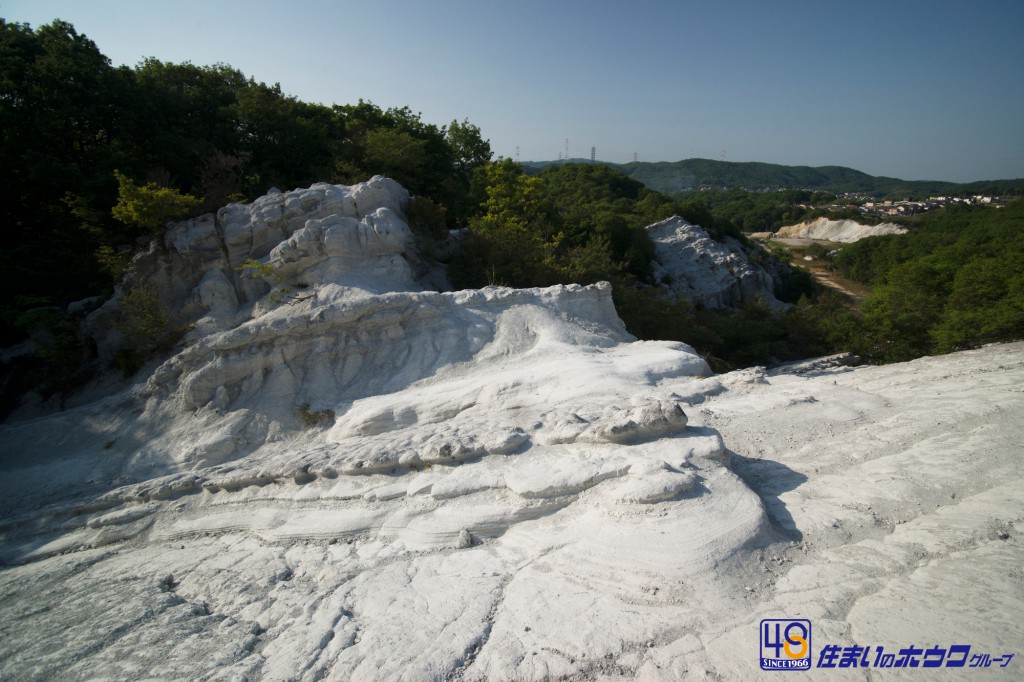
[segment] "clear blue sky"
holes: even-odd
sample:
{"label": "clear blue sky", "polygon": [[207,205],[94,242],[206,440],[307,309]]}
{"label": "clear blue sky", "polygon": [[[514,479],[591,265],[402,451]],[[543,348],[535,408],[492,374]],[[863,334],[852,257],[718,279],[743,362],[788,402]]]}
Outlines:
{"label": "clear blue sky", "polygon": [[529,160],[556,159],[568,143],[571,157],[589,157],[593,145],[602,161],[671,161],[693,157],[803,165],[846,165],[875,175],[959,181],[1024,177],[1024,0],[765,1],[445,0],[222,1],[214,0],[0,0],[0,17],[37,26],[62,17],[92,39],[115,64],[135,65],[144,57],[203,65],[224,62],[303,100],[332,104],[369,100],[384,108],[405,105],[439,126],[464,117],[479,126],[497,154]]}

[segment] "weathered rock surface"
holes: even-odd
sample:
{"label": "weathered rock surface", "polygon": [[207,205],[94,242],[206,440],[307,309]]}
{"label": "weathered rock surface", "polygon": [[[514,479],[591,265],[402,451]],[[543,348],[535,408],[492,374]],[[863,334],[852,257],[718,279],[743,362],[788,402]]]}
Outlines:
{"label": "weathered rock surface", "polygon": [[694,305],[712,309],[738,307],[745,302],[764,301],[774,308],[783,305],[774,297],[775,275],[763,265],[751,259],[751,251],[734,239],[728,238],[723,242],[713,240],[702,227],[693,225],[678,215],[646,227],[655,245],[654,277],[669,295],[684,298]]}
{"label": "weathered rock surface", "polygon": [[[775,679],[759,669],[757,623],[766,616],[812,618],[815,646],[971,644],[981,653],[1009,653],[1024,640],[1024,602],[1014,581],[1024,560],[1024,467],[1018,430],[1024,418],[1024,346],[1017,344],[875,369],[822,361],[774,374],[755,368],[718,377],[684,344],[634,341],[615,315],[608,285],[450,292],[419,291],[404,262],[402,219],[392,205],[344,213],[356,189],[315,186],[304,215],[298,209],[276,242],[256,228],[265,212],[239,206],[250,217],[224,234],[243,235],[199,257],[199,237],[145,258],[135,277],[162,277],[186,300],[218,271],[236,292],[236,309],[196,303],[189,314],[198,324],[188,344],[144,380],[120,394],[49,417],[0,426],[0,679],[376,680],[381,679]],[[272,300],[271,281],[251,290],[231,273],[249,256],[276,263],[285,286],[305,285],[299,300]],[[253,206],[303,206],[274,194]],[[328,196],[336,196],[337,213],[321,211]]]}
{"label": "weathered rock surface", "polygon": [[814,220],[783,227],[775,234],[775,238],[793,238],[817,240],[845,243],[851,243],[870,236],[875,236],[906,233],[906,229],[898,225],[890,223],[883,223],[876,225],[864,225],[852,220],[832,220],[822,217]]}

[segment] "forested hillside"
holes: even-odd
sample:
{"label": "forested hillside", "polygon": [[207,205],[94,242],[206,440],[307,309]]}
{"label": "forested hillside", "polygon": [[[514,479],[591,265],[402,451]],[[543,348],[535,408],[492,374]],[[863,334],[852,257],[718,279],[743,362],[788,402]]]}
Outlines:
{"label": "forested hillside", "polygon": [[718,221],[728,221],[744,232],[775,231],[786,225],[791,225],[814,217],[816,212],[811,206],[834,201],[836,195],[821,191],[788,189],[774,192],[751,192],[743,190],[713,190],[682,192],[678,196],[701,201]]}
{"label": "forested hillside", "polygon": [[833,260],[839,273],[874,286],[874,294],[863,303],[863,336],[859,341],[865,353],[878,361],[900,361],[928,354],[944,353],[990,342],[1024,338],[1024,200],[1017,200],[1002,209],[956,206],[918,217],[907,234],[867,238],[843,248]]}

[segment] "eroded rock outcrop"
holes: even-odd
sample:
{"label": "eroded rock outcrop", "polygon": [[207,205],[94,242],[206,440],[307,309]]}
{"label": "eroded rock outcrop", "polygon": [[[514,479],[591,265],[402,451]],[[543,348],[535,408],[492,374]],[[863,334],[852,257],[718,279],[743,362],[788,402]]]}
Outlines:
{"label": "eroded rock outcrop", "polygon": [[721,242],[713,239],[701,227],[693,225],[678,215],[646,227],[655,245],[654,276],[666,293],[677,298],[682,297],[694,305],[714,309],[738,307],[744,303],[762,301],[775,308],[783,305],[773,296],[777,276],[765,266],[751,258],[752,251],[736,240],[728,238]]}
{"label": "eroded rock outcrop", "polygon": [[[65,426],[83,421],[91,425],[77,435],[77,444],[125,457],[121,475],[138,480],[160,479],[116,499],[162,499],[201,490],[230,490],[287,477],[305,482],[327,475],[363,475],[458,463],[533,447],[635,445],[684,432],[688,421],[682,407],[699,401],[716,385],[696,383],[686,396],[642,389],[669,378],[710,376],[708,366],[683,343],[635,343],[615,314],[609,284],[521,290],[498,288],[457,292],[420,291],[407,263],[410,232],[398,211],[407,194],[392,181],[379,177],[355,187],[320,185],[287,193],[274,192],[246,206],[230,205],[217,214],[172,225],[165,240],[137,258],[123,288],[144,282],[160,292],[161,300],[193,326],[181,349],[127,393],[53,418],[54,430],[14,426],[6,438],[27,459],[47,460],[47,453],[67,446]],[[114,300],[89,320],[99,330],[118,309]],[[254,260],[266,266],[259,279],[243,277],[239,267]]]}
{"label": "eroded rock outcrop", "polygon": [[[400,213],[409,193],[394,181],[378,175],[367,182],[349,187],[318,182],[309,188],[285,192],[274,190],[249,204],[230,204],[217,212],[171,225],[163,239],[136,257],[118,293],[126,293],[136,286],[149,286],[177,325],[191,327],[188,338],[195,339],[236,326],[277,306],[265,298],[276,290],[278,299],[314,286],[331,284],[369,293],[418,290],[404,256],[410,233]],[[121,308],[117,295],[88,317],[87,328],[96,341],[102,358],[108,358],[123,342],[116,324]],[[265,276],[242,267],[249,260],[267,265]]]}
{"label": "eroded rock outcrop", "polygon": [[[678,342],[636,342],[616,316],[609,284],[441,292],[420,290],[408,265],[409,232],[399,212],[404,189],[377,177],[354,188],[325,185],[269,196],[170,228],[165,241],[137,259],[126,286],[149,282],[192,329],[173,355],[132,388],[94,403],[42,419],[0,426],[1,559],[26,571],[33,586],[48,592],[67,555],[97,564],[76,582],[52,633],[49,621],[27,625],[47,633],[20,648],[19,661],[0,661],[4,676],[30,665],[43,677],[82,666],[119,672],[127,651],[96,622],[95,604],[114,605],[132,636],[135,674],[216,677],[348,679],[448,676],[530,679],[575,674],[578,661],[643,645],[668,625],[666,606],[687,595],[687,582],[769,537],[768,519],[759,498],[732,472],[721,436],[689,418],[709,398],[728,389],[691,348]],[[76,642],[68,661],[45,643],[51,635]],[[532,613],[588,614],[570,626]],[[96,331],[117,311],[111,303],[90,319]],[[260,262],[259,279],[244,278],[238,268],[251,259]]]}

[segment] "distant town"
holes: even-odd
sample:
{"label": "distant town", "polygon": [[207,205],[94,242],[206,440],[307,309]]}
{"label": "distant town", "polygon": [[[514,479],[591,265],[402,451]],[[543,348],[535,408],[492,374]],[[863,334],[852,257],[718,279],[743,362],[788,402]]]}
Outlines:
{"label": "distant town", "polygon": [[1000,208],[1006,205],[1010,198],[990,195],[978,195],[965,197],[943,196],[932,196],[924,200],[880,200],[871,196],[855,193],[845,193],[836,197],[848,201],[843,205],[838,203],[826,206],[804,207],[823,209],[833,212],[856,209],[866,216],[877,217],[892,217],[911,216],[955,204],[977,206],[988,206]]}

